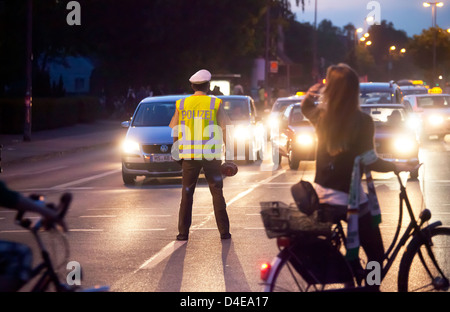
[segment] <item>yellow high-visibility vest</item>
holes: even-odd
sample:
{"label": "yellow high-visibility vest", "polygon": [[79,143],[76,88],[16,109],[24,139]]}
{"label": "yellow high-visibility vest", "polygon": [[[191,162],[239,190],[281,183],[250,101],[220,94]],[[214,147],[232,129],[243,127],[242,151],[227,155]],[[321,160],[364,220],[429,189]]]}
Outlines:
{"label": "yellow high-visibility vest", "polygon": [[176,101],[176,108],[179,112],[178,135],[179,159],[193,159],[197,160],[206,159],[221,159],[222,141],[222,130],[218,125],[217,120],[217,116],[222,100],[216,97],[204,95],[193,95],[186,98]]}

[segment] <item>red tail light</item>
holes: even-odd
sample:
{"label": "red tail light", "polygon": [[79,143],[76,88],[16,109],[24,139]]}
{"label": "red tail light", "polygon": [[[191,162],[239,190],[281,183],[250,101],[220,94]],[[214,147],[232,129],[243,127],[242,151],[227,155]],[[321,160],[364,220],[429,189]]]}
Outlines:
{"label": "red tail light", "polygon": [[277,240],[277,244],[279,248],[284,248],[289,247],[290,243],[290,239],[289,237],[285,237],[281,236],[283,237],[278,237]]}
{"label": "red tail light", "polygon": [[271,267],[272,266],[268,263],[263,263],[261,266],[260,270],[261,278],[263,281],[267,281],[268,278],[270,273]]}

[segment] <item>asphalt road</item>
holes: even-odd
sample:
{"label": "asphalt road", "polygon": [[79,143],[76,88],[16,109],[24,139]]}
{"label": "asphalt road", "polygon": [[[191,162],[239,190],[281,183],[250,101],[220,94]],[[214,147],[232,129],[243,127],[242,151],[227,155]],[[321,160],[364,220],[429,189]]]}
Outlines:
{"label": "asphalt road", "polygon": [[[26,194],[39,193],[46,195],[48,201],[57,201],[63,192],[71,192],[74,197],[71,208],[66,218],[70,230],[67,235],[71,250],[67,258],[59,251],[56,260],[61,264],[60,271],[64,277],[67,273],[66,265],[70,260],[79,262],[83,270],[83,287],[98,284],[110,286],[112,291],[121,292],[256,292],[261,291],[259,267],[265,261],[270,261],[278,252],[275,241],[267,238],[259,213],[261,201],[276,201],[293,202],[289,188],[301,178],[312,180],[314,173],[314,162],[303,162],[297,171],[289,170],[285,158],[279,170],[272,170],[270,160],[248,165],[240,164],[238,175],[225,179],[224,186],[231,226],[232,239],[221,241],[216,227],[209,190],[204,180],[200,179],[194,199],[193,225],[188,243],[175,241],[182,181],[178,178],[140,179],[135,186],[125,186],[122,181],[119,148],[115,146],[89,150],[31,162],[11,165],[1,176],[10,187]],[[419,179],[407,183],[408,194],[416,214],[426,206],[433,212],[432,220],[442,220],[444,224],[450,225],[449,192],[450,187],[449,142],[430,141],[421,149],[420,159],[424,164],[421,169]],[[383,221],[381,225],[386,247],[394,234],[398,213],[398,184],[393,173],[374,175],[376,188],[382,209]],[[30,234],[13,224],[14,212],[0,208],[0,238],[30,243]],[[396,264],[382,285],[383,291],[396,291]],[[47,237],[58,251],[62,246],[61,241],[53,237]]]}

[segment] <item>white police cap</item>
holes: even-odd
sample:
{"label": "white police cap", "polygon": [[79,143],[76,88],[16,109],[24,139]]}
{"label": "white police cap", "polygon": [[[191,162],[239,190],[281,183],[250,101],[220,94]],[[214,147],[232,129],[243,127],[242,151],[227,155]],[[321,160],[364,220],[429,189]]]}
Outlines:
{"label": "white police cap", "polygon": [[211,80],[211,73],[207,70],[204,69],[200,70],[193,75],[191,77],[189,80],[191,83],[196,84],[200,84],[208,82]]}

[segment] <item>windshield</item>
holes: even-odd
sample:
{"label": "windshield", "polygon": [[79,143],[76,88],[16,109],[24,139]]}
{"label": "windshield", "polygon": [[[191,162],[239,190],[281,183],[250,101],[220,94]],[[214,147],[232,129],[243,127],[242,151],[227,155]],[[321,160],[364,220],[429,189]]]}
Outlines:
{"label": "windshield", "polygon": [[291,124],[295,126],[296,125],[302,125],[305,121],[309,121],[308,120],[302,113],[301,108],[300,106],[295,106],[292,111]]}
{"label": "windshield", "polygon": [[241,120],[249,120],[250,113],[249,110],[249,105],[247,100],[245,99],[222,99],[224,104],[224,108],[230,119],[230,120],[234,121]]}
{"label": "windshield", "polygon": [[376,104],[393,103],[392,99],[393,95],[389,92],[361,92],[360,97],[360,104]]}
{"label": "windshield", "polygon": [[133,119],[132,126],[140,127],[157,126],[168,126],[175,111],[175,102],[158,102],[154,103],[142,103],[140,106]]}
{"label": "windshield", "polygon": [[394,127],[402,126],[404,121],[406,120],[406,111],[401,108],[396,108],[374,107],[362,107],[362,111],[370,115],[374,121],[375,126],[396,126]]}
{"label": "windshield", "polygon": [[445,108],[450,107],[450,96],[431,96],[427,97],[418,97],[417,100],[418,107],[425,108]]}
{"label": "windshield", "polygon": [[301,99],[292,99],[294,100],[289,100],[279,101],[275,102],[272,108],[272,112],[283,112],[286,107],[292,104],[298,103],[302,101]]}
{"label": "windshield", "polygon": [[403,95],[418,94],[424,94],[428,93],[428,90],[425,88],[413,88],[411,89],[402,89],[402,91]]}

